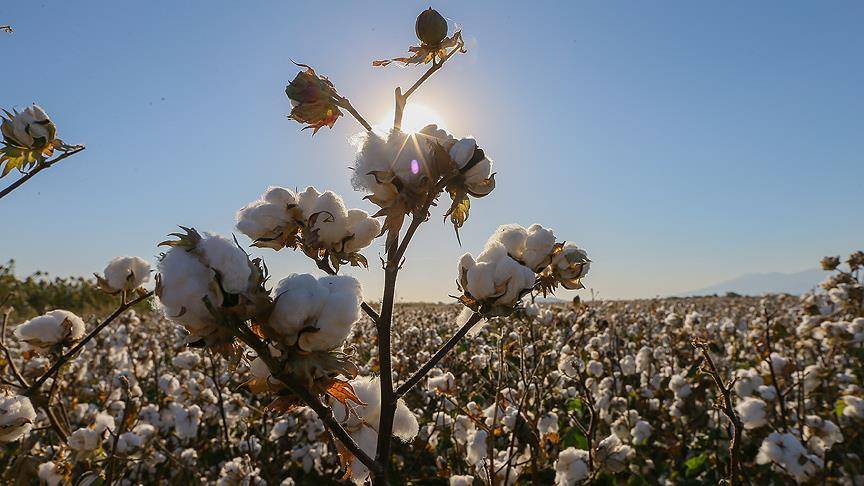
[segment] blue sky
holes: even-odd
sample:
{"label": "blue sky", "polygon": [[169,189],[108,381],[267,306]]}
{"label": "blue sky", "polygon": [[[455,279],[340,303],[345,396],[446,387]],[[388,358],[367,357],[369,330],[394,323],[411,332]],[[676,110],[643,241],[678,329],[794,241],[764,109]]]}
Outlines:
{"label": "blue sky", "polygon": [[[490,197],[475,201],[460,246],[437,212],[418,234],[400,278],[399,299],[445,300],[454,291],[455,261],[464,250],[476,253],[499,223],[540,223],[554,228],[558,236],[586,247],[595,264],[586,283],[604,298],[647,297],[695,289],[748,272],[795,271],[816,266],[820,256],[858,250],[864,241],[860,212],[864,205],[864,62],[864,4],[857,2],[472,2],[440,1],[432,5],[463,28],[470,52],[457,58],[412,97],[412,102],[434,108],[452,134],[475,136],[495,161],[498,186]],[[331,189],[343,195],[350,206],[373,210],[349,185],[353,149],[347,141],[360,127],[348,117],[313,138],[284,116],[291,110],[283,86],[297,73],[290,60],[309,63],[332,80],[370,120],[384,120],[392,110],[394,86],[408,87],[422,72],[419,68],[372,68],[371,60],[401,54],[414,40],[413,21],[426,2],[151,1],[125,2],[5,0],[0,7],[0,24],[11,23],[16,33],[0,36],[4,72],[0,82],[0,107],[11,108],[37,102],[50,112],[66,142],[87,144],[87,151],[41,174],[0,203],[0,258],[16,258],[21,275],[39,269],[60,275],[93,273],[115,255],[133,254],[155,259],[157,243],[178,224],[224,233],[232,232],[234,212],[270,185]],[[260,251],[275,276],[318,271],[299,253]],[[370,299],[380,295],[381,273],[376,267],[355,271]],[[377,246],[365,252],[373,263],[382,249]]]}

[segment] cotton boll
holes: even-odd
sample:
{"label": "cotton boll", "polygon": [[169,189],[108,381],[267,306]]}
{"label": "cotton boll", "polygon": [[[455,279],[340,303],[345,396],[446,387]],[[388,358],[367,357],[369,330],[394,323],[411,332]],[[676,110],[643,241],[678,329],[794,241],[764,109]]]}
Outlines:
{"label": "cotton boll", "polygon": [[851,395],[841,396],[842,403],[844,403],[843,416],[850,418],[861,420],[864,419],[864,399]]}
{"label": "cotton boll", "polygon": [[67,344],[78,340],[84,336],[85,325],[82,319],[69,311],[61,310],[52,310],[43,315],[36,317],[17,326],[14,331],[14,335],[22,343],[24,350],[31,350],[41,353],[45,353],[55,346],[62,343]]}
{"label": "cotton boll", "polygon": [[482,467],[487,456],[487,444],[486,444],[488,433],[484,430],[478,429],[470,439],[467,449],[467,462],[476,467]]}
{"label": "cotton boll", "polygon": [[300,215],[299,211],[288,208],[297,204],[297,196],[286,188],[270,186],[258,200],[254,201],[238,211],[236,217],[236,225],[238,230],[253,240],[278,238],[284,228],[294,226],[296,217]]}
{"label": "cotton boll", "polygon": [[307,351],[324,350],[331,350],[341,345],[350,333],[354,323],[360,319],[360,303],[363,295],[359,283],[355,278],[344,276],[328,276],[317,280],[311,275],[300,275],[294,274],[279,282],[276,292],[277,296],[274,308],[269,321],[271,326],[283,335],[289,345],[296,342],[299,347]]}
{"label": "cotton boll", "polygon": [[526,247],[526,242],[528,234],[526,229],[516,224],[506,224],[499,227],[487,243],[486,246],[487,249],[494,245],[494,241],[502,244],[508,254],[517,259],[521,260]]}
{"label": "cotton boll", "polygon": [[589,456],[588,451],[574,448],[575,447],[569,447],[560,453],[558,458],[555,463],[555,469],[556,473],[555,480],[555,486],[572,486],[583,481],[588,478],[589,472]]}
{"label": "cotton boll", "polygon": [[59,465],[54,462],[50,461],[39,465],[37,469],[37,475],[40,480],[45,482],[49,486],[59,486],[63,480],[63,471]]}
{"label": "cotton boll", "polygon": [[355,278],[344,276],[328,276],[319,280],[319,284],[328,289],[329,293],[314,325],[318,332],[305,332],[299,337],[298,346],[303,350],[328,350],[341,346],[344,341],[350,333],[353,326],[361,317],[360,310],[360,305],[362,298],[360,284]]}
{"label": "cotton boll", "polygon": [[644,444],[650,436],[652,432],[653,428],[649,423],[643,420],[638,420],[630,431],[630,434],[632,438],[632,444],[637,445]]}
{"label": "cotton boll", "polygon": [[123,257],[116,257],[109,262],[104,271],[105,280],[110,288],[116,291],[131,291],[140,287],[149,280],[151,268],[149,262],[141,258],[132,256],[127,256]]}
{"label": "cotton boll", "polygon": [[172,359],[172,364],[176,367],[182,369],[193,369],[200,363],[201,359],[200,355],[190,350],[187,350],[180,353],[173,358]]}
{"label": "cotton boll", "polygon": [[403,399],[400,398],[397,402],[396,413],[395,411],[393,426],[393,436],[405,442],[411,441],[418,435],[419,429],[419,425],[416,417],[413,412],[409,409]]}
{"label": "cotton boll", "polygon": [[311,224],[311,229],[317,232],[317,237],[323,242],[329,246],[339,244],[346,237],[347,231],[347,210],[341,198],[331,191],[327,191],[318,197],[313,208],[309,214],[303,215],[311,221],[313,216],[316,215],[314,224]]}
{"label": "cotton boll", "polygon": [[222,288],[229,293],[238,294],[247,290],[251,273],[248,257],[245,252],[232,241],[219,235],[207,233],[198,244],[196,249],[202,254],[205,263],[211,268],[217,272],[221,279]]}
{"label": "cotton boll", "polygon": [[741,401],[735,408],[743,424],[746,429],[754,429],[762,426],[767,423],[766,412],[766,403],[762,400],[757,398],[749,397]]}
{"label": "cotton boll", "polygon": [[4,396],[0,395],[0,443],[15,441],[32,430],[33,423],[36,419],[36,413],[30,401],[27,397],[18,395]]}
{"label": "cotton boll", "polygon": [[463,138],[462,140],[456,141],[450,149],[449,154],[451,158],[458,168],[461,169],[472,159],[477,148],[476,140],[472,138]]}
{"label": "cotton boll", "polygon": [[449,486],[472,486],[474,482],[474,477],[469,475],[454,475],[449,477]]}
{"label": "cotton boll", "polygon": [[347,232],[354,236],[345,243],[344,252],[356,252],[364,248],[368,247],[381,232],[381,223],[376,219],[371,217],[364,211],[357,209],[350,209],[347,214]]}
{"label": "cotton boll", "polygon": [[215,276],[214,272],[200,261],[196,256],[179,247],[172,247],[160,261],[158,267],[161,278],[161,288],[159,300],[168,318],[184,326],[195,336],[203,337],[213,332],[217,325],[215,318],[211,315],[203,301],[206,296],[214,306],[222,306],[222,295],[216,293],[210,285]]}
{"label": "cotton boll", "polygon": [[102,438],[101,434],[90,428],[80,428],[71,433],[68,439],[68,444],[71,449],[81,452],[87,452],[97,449],[101,443]]}
{"label": "cotton boll", "polygon": [[537,223],[528,228],[526,241],[522,259],[526,265],[533,270],[538,271],[547,265],[555,243],[555,236],[552,230],[544,228]]}

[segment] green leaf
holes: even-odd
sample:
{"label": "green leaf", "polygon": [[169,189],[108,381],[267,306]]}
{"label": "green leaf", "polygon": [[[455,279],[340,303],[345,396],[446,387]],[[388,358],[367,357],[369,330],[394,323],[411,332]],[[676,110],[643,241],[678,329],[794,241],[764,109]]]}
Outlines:
{"label": "green leaf", "polygon": [[577,411],[580,413],[584,413],[584,407],[580,398],[572,398],[566,401],[567,411]]}
{"label": "green leaf", "polygon": [[707,455],[703,454],[699,454],[701,455],[694,456],[688,459],[684,462],[686,468],[685,477],[691,478],[699,474],[705,466],[707,461]]}
{"label": "green leaf", "polygon": [[577,449],[588,450],[588,440],[578,429],[574,427],[569,430],[564,436],[561,442],[561,448],[574,447]]}

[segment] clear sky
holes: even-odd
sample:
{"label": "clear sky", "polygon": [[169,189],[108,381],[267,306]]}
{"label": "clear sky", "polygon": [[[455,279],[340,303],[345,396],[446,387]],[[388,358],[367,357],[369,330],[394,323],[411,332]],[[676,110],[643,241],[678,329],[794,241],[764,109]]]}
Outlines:
{"label": "clear sky", "polygon": [[[445,300],[454,290],[456,260],[463,251],[476,252],[499,223],[551,225],[559,237],[585,246],[595,263],[586,284],[605,298],[650,297],[694,289],[749,272],[796,271],[816,266],[820,257],[861,248],[864,238],[861,212],[864,207],[864,2],[474,2],[438,1],[432,5],[463,28],[470,53],[456,58],[411,99],[436,111],[452,134],[475,136],[494,160],[498,186],[489,197],[475,201],[460,246],[438,210],[418,234],[400,278],[399,299]],[[0,106],[10,108],[39,102],[53,118],[66,142],[87,144],[88,150],[41,174],[0,203],[0,258],[16,258],[21,275],[39,269],[60,275],[93,273],[115,255],[132,254],[155,260],[156,244],[179,223],[222,233],[232,232],[234,212],[271,185],[333,189],[352,207],[375,210],[350,188],[351,137],[360,127],[349,117],[313,137],[284,116],[291,110],[283,89],[297,71],[290,59],[310,64],[330,78],[369,120],[386,119],[392,110],[394,86],[409,86],[423,68],[372,68],[371,60],[402,54],[414,40],[414,17],[428,2],[159,1],[5,0],[0,5],[0,24],[13,24],[14,35],[0,34]],[[302,255],[259,250],[275,277],[318,270]],[[349,270],[361,279],[369,299],[380,295],[381,270]],[[365,252],[373,264],[382,249],[377,245]]]}

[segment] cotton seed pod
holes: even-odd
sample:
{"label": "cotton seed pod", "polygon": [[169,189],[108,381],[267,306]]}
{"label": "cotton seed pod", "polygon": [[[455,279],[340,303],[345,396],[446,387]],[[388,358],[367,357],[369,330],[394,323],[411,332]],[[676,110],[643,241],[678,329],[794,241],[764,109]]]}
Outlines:
{"label": "cotton seed pod", "polygon": [[420,13],[417,18],[415,26],[415,31],[417,36],[424,44],[431,45],[436,45],[442,42],[447,36],[448,28],[446,19],[438,12],[431,7]]}

